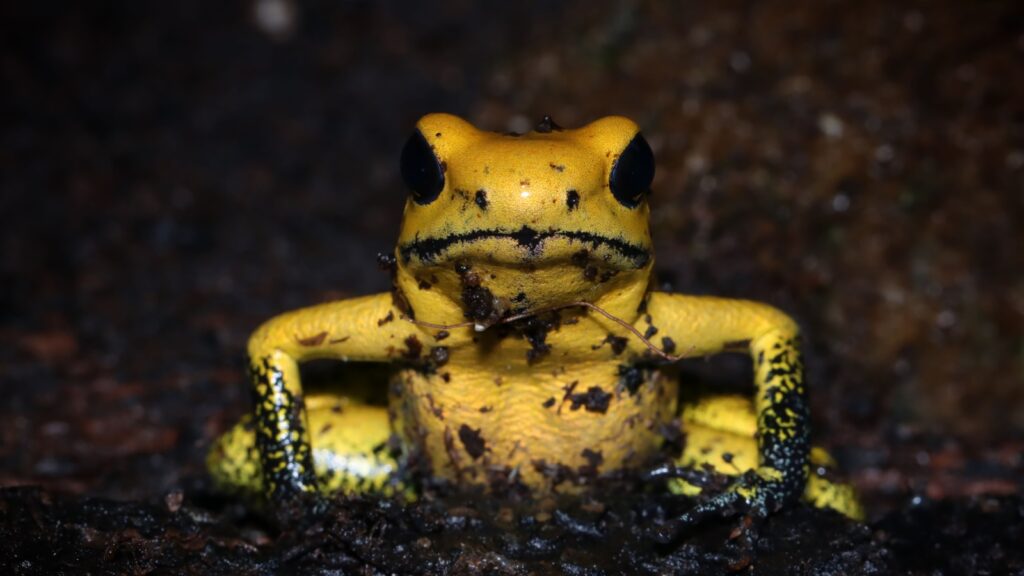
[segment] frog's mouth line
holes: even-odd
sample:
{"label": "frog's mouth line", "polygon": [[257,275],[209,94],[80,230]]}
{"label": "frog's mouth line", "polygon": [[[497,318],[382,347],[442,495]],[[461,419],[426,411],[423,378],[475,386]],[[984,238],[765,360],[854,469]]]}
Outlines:
{"label": "frog's mouth line", "polygon": [[540,254],[545,241],[550,238],[564,238],[590,245],[594,248],[603,246],[611,249],[631,262],[635,268],[643,268],[650,260],[650,250],[618,238],[611,238],[584,231],[558,231],[554,230],[542,232],[524,226],[516,231],[490,230],[477,230],[435,238],[416,239],[412,242],[399,246],[399,252],[403,261],[407,263],[412,255],[424,262],[432,262],[442,253],[455,244],[472,242],[488,239],[510,239],[528,250],[531,255],[535,256]]}

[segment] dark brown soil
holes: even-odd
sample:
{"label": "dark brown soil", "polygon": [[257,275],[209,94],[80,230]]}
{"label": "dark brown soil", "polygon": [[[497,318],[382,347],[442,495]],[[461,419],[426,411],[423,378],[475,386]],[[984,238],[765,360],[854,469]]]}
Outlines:
{"label": "dark brown soil", "polygon": [[[290,26],[274,28],[256,16],[260,2],[5,2],[0,22],[0,397],[0,573],[454,573],[1024,574],[1024,265],[1024,6],[1019,2],[605,2],[304,2]],[[692,501],[611,486],[588,502],[543,502],[538,512],[495,499],[437,498],[406,507],[389,501],[337,499],[282,532],[243,503],[210,491],[202,471],[206,446],[250,407],[242,372],[244,339],[261,320],[288,308],[390,288],[375,254],[391,251],[404,199],[397,171],[397,154],[417,116],[435,110],[460,113],[486,129],[523,131],[547,114],[568,127],[614,112],[636,118],[659,159],[652,213],[660,280],[677,291],[763,299],[792,312],[805,328],[817,439],[833,450],[866,500],[870,522],[855,525],[826,512],[797,507],[758,525],[720,520],[670,546],[654,546],[641,533]],[[724,357],[683,366],[685,386],[742,387],[749,379],[749,363]],[[341,368],[330,365],[308,376],[330,381]]]}

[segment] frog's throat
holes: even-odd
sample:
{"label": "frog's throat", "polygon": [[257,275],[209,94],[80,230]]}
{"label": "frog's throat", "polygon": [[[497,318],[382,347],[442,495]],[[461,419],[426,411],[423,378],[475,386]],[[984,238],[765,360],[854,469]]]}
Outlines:
{"label": "frog's throat", "polygon": [[489,239],[512,239],[520,246],[528,250],[529,254],[536,256],[542,252],[545,240],[552,238],[563,238],[596,248],[600,246],[609,248],[631,263],[635,268],[640,269],[647,265],[651,258],[651,248],[629,242],[620,238],[609,237],[586,231],[556,230],[538,231],[525,226],[513,231],[498,229],[483,229],[460,233],[455,233],[440,237],[418,238],[398,246],[398,252],[403,261],[407,263],[414,256],[422,262],[428,263],[432,262],[454,245]]}

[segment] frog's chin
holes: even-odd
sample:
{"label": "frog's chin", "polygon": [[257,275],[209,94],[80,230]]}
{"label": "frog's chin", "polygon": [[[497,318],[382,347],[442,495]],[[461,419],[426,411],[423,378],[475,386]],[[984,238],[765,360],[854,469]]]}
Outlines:
{"label": "frog's chin", "polygon": [[[493,246],[494,238],[471,243],[462,243],[438,254],[427,263],[415,257],[406,260],[399,255],[396,282],[417,318],[463,318],[482,329],[514,319],[548,311],[591,304],[603,306],[608,298],[620,299],[627,293],[630,299],[642,297],[653,262],[647,257],[639,268],[632,259],[616,258],[614,253],[601,246],[585,248],[562,239],[554,239],[539,253],[527,259],[515,252],[515,258],[509,257],[508,246]],[[639,301],[623,306],[624,311],[634,311]]]}

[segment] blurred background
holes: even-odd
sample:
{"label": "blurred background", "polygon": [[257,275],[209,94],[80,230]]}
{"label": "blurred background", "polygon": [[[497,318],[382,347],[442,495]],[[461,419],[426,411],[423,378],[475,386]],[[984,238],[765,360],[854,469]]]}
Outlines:
{"label": "blurred background", "polygon": [[[419,115],[436,110],[457,113],[486,129],[524,131],[547,113],[563,126],[578,126],[607,113],[630,116],[641,125],[659,160],[652,207],[659,281],[677,291],[762,299],[794,313],[806,331],[817,437],[835,449],[868,500],[920,490],[930,495],[1019,491],[1024,422],[1024,9],[1020,2],[686,2],[598,1],[474,3],[255,0],[226,2],[6,3],[0,10],[0,214],[0,484],[39,483],[64,490],[126,498],[157,494],[200,472],[208,443],[250,407],[242,370],[244,339],[261,320],[289,308],[388,288],[374,255],[392,250],[405,196],[397,171],[398,151]],[[750,375],[722,364],[729,377],[743,381]]]}

